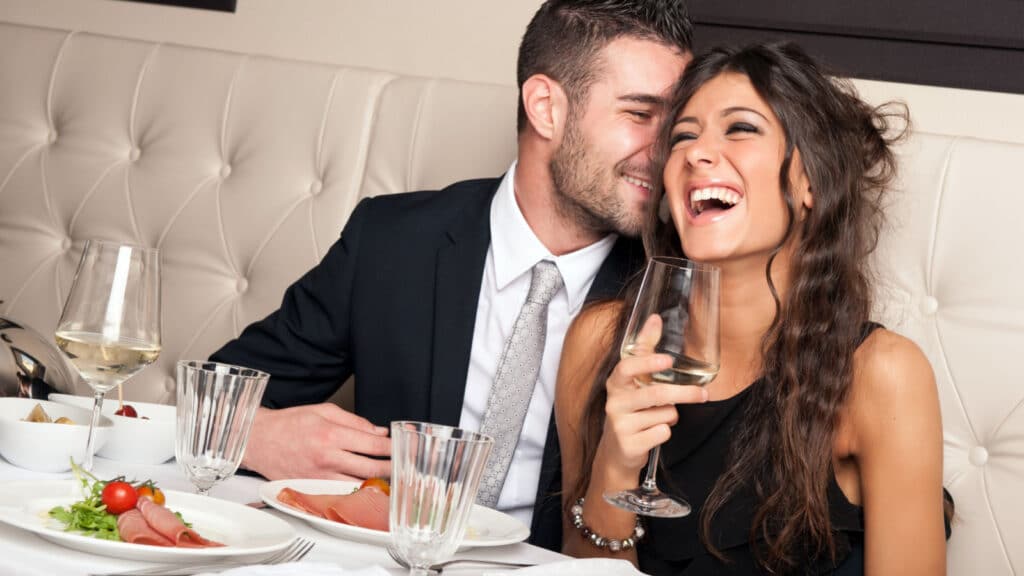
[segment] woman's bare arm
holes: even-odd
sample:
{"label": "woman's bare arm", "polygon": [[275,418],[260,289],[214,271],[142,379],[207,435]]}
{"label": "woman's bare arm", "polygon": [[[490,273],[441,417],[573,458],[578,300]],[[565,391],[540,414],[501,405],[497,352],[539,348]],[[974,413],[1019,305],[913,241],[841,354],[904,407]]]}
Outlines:
{"label": "woman's bare arm", "polygon": [[888,574],[942,576],[946,568],[942,484],[942,425],[937,391],[931,366],[919,348],[908,339],[888,331],[880,330],[871,335],[856,355],[854,385],[850,396],[851,450],[860,470],[860,486],[865,518],[865,568],[868,575]]}

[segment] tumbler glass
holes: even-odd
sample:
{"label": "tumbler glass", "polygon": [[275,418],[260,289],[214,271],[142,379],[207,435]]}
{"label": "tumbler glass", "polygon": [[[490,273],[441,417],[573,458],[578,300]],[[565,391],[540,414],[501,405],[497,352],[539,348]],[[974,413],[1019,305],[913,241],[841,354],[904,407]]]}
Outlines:
{"label": "tumbler glass", "polygon": [[419,576],[429,574],[428,567],[452,557],[463,537],[470,511],[476,498],[483,469],[494,442],[489,436],[452,427],[427,423],[399,421],[391,423],[392,451],[392,466],[390,512],[390,527],[395,551],[410,566],[410,575]]}
{"label": "tumbler glass", "polygon": [[247,443],[253,420],[269,378],[267,373],[252,369],[213,362],[193,361],[179,361],[177,365],[177,413],[175,455],[179,465],[196,488],[198,494],[205,495],[214,484],[234,474],[240,464]]}

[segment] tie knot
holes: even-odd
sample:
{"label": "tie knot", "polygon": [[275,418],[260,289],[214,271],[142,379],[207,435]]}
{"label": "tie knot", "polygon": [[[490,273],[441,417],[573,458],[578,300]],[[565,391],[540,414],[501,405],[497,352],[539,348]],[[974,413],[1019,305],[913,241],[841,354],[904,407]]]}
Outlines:
{"label": "tie knot", "polygon": [[532,275],[531,284],[527,300],[528,302],[543,305],[547,305],[557,292],[562,284],[562,279],[556,265],[552,262],[546,260],[542,260],[536,264],[532,270]]}

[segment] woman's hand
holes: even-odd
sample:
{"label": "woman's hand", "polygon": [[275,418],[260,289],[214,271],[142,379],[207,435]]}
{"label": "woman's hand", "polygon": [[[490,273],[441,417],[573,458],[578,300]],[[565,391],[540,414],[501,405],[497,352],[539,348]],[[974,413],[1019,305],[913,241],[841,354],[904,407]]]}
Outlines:
{"label": "woman's hand", "polygon": [[629,483],[635,486],[640,471],[647,462],[649,451],[668,440],[671,434],[670,429],[679,418],[675,404],[703,402],[707,400],[707,390],[700,386],[651,383],[651,374],[671,368],[673,360],[670,355],[653,353],[661,334],[662,324],[660,316],[652,315],[647,320],[641,330],[633,350],[634,355],[623,358],[614,368],[606,382],[607,395],[604,430],[595,461],[594,475],[604,473],[610,484]]}

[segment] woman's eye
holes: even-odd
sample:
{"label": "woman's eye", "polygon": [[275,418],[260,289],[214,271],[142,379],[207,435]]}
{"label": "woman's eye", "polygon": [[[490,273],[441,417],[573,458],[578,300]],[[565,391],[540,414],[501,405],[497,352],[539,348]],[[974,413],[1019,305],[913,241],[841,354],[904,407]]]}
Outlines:
{"label": "woman's eye", "polygon": [[728,127],[726,134],[747,133],[759,134],[761,129],[751,124],[743,122],[735,122]]}
{"label": "woman's eye", "polygon": [[696,140],[698,136],[692,132],[679,132],[672,135],[670,141],[670,145],[674,146],[679,143],[687,141]]}

